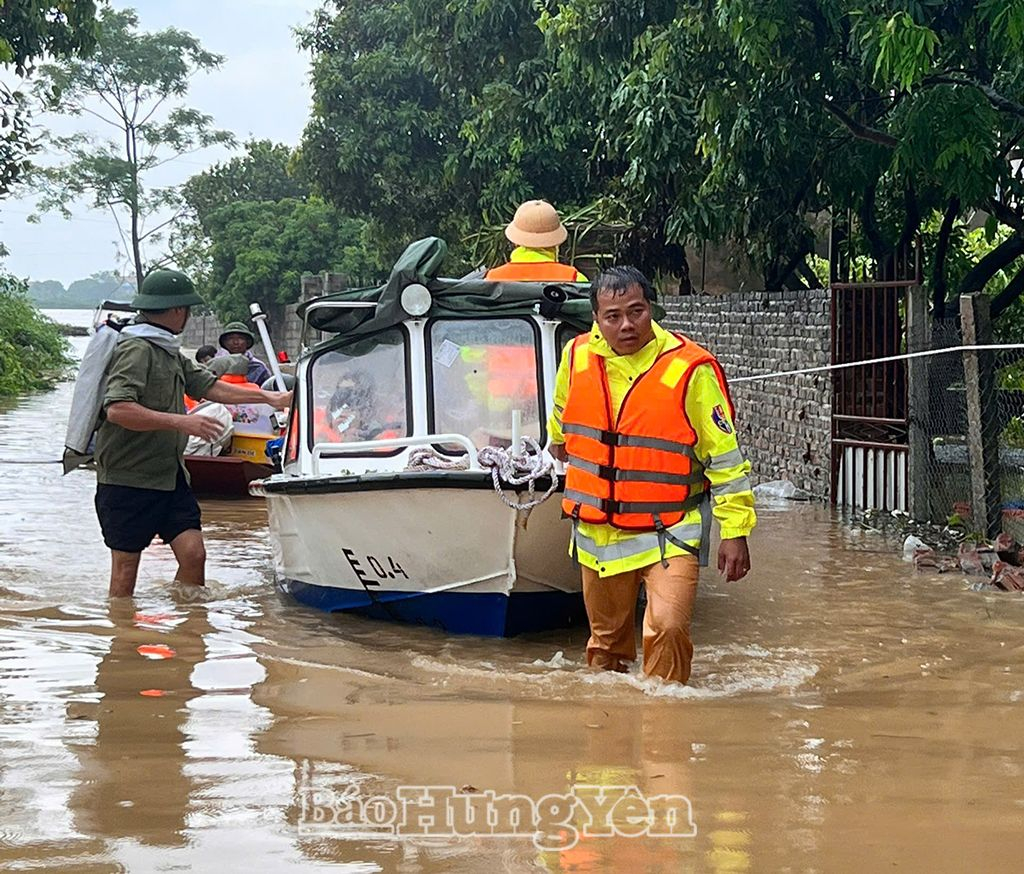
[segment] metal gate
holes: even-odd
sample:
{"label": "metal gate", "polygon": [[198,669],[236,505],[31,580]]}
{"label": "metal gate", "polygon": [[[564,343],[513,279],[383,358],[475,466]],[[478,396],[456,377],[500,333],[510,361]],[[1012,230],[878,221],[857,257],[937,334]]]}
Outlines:
{"label": "metal gate", "polygon": [[[862,365],[833,371],[832,459],[832,495],[834,504],[851,509],[908,510],[908,480],[909,435],[907,362],[897,361]],[[907,291],[917,280],[832,284],[832,362],[836,364],[873,360],[906,352],[906,315]]]}

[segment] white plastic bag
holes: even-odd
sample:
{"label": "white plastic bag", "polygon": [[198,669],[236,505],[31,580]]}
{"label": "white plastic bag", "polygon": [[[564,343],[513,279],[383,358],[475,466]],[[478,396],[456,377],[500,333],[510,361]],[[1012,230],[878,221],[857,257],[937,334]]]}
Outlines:
{"label": "white plastic bag", "polygon": [[185,451],[185,455],[200,456],[219,456],[230,444],[233,433],[233,421],[231,413],[223,403],[205,402],[195,406],[188,415],[203,415],[218,421],[222,427],[222,433],[214,442],[207,442],[196,436],[190,436]]}

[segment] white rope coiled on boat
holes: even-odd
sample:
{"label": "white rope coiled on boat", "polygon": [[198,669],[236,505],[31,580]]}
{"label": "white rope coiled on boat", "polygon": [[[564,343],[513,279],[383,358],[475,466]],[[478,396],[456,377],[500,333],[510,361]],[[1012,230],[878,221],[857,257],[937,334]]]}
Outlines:
{"label": "white rope coiled on boat", "polygon": [[[510,448],[484,447],[478,451],[478,460],[481,466],[490,470],[495,492],[505,505],[514,510],[530,510],[544,502],[557,491],[559,483],[553,460],[546,457],[538,442],[530,437],[523,437],[523,451],[514,454]],[[412,450],[406,470],[436,470],[443,471],[468,470],[469,464],[466,456],[446,458],[429,446]],[[526,486],[529,497],[525,502],[515,501],[505,496],[503,483],[508,486]],[[536,481],[546,476],[550,478],[550,486],[539,498],[536,493]]]}

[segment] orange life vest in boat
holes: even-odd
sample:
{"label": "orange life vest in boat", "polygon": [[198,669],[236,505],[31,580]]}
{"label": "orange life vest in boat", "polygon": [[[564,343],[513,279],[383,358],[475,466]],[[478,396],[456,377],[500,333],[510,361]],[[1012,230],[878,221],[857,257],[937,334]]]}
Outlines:
{"label": "orange life vest in boat", "polygon": [[511,262],[488,270],[484,277],[486,280],[503,281],[548,282],[576,282],[578,273],[575,267],[552,261],[542,262]]}
{"label": "orange life vest in boat", "polygon": [[[237,374],[226,374],[218,377],[218,380],[256,390],[260,390],[260,386],[248,381],[245,375]],[[190,411],[202,401],[196,400],[187,395],[184,399],[186,410]]]}
{"label": "orange life vest in boat", "polygon": [[537,370],[536,351],[533,346],[493,346],[486,349],[486,363],[488,379],[488,391],[492,397],[525,398],[535,398],[537,394]]}
{"label": "orange life vest in boat", "polygon": [[695,366],[712,364],[727,399],[728,393],[721,367],[708,350],[677,334],[683,345],[664,352],[629,388],[614,422],[604,358],[589,353],[589,334],[580,335],[572,342],[569,389],[561,424],[569,457],[562,508],[565,514],[579,521],[610,525],[625,530],[651,531],[674,526],[703,500],[706,485],[703,468],[693,454],[697,436],[685,412],[685,396]]}
{"label": "orange life vest in boat", "polygon": [[229,383],[238,385],[255,390],[260,390],[260,387],[254,383],[250,382],[245,375],[239,374],[226,374],[219,377],[219,380]]}

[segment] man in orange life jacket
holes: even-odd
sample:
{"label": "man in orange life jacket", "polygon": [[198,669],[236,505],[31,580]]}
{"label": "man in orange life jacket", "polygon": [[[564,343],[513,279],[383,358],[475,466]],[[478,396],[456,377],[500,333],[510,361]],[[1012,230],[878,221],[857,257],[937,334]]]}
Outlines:
{"label": "man in orange life jacket", "polygon": [[508,263],[489,270],[484,278],[488,280],[558,282],[587,282],[587,277],[571,266],[557,262],[557,250],[568,234],[555,208],[545,200],[532,200],[524,203],[518,208],[513,219],[505,229],[505,235],[516,247],[512,252]]}
{"label": "man in orange life jacket", "polygon": [[689,631],[700,565],[706,563],[711,514],[720,521],[722,539],[717,566],[729,582],[743,578],[751,567],[746,538],[756,523],[748,464],[738,449],[731,402],[721,367],[711,354],[686,337],[666,331],[652,320],[653,289],[644,275],[632,267],[614,267],[600,274],[590,286],[595,323],[591,331],[566,346],[556,380],[555,405],[549,424],[552,455],[568,463],[563,508],[574,524],[570,549],[581,565],[584,598],[591,629],[587,650],[588,665],[622,672],[636,656],[634,617],[640,585],[645,583],[648,601],[643,626],[643,669],[646,674],[685,683],[689,679],[693,649]]}

